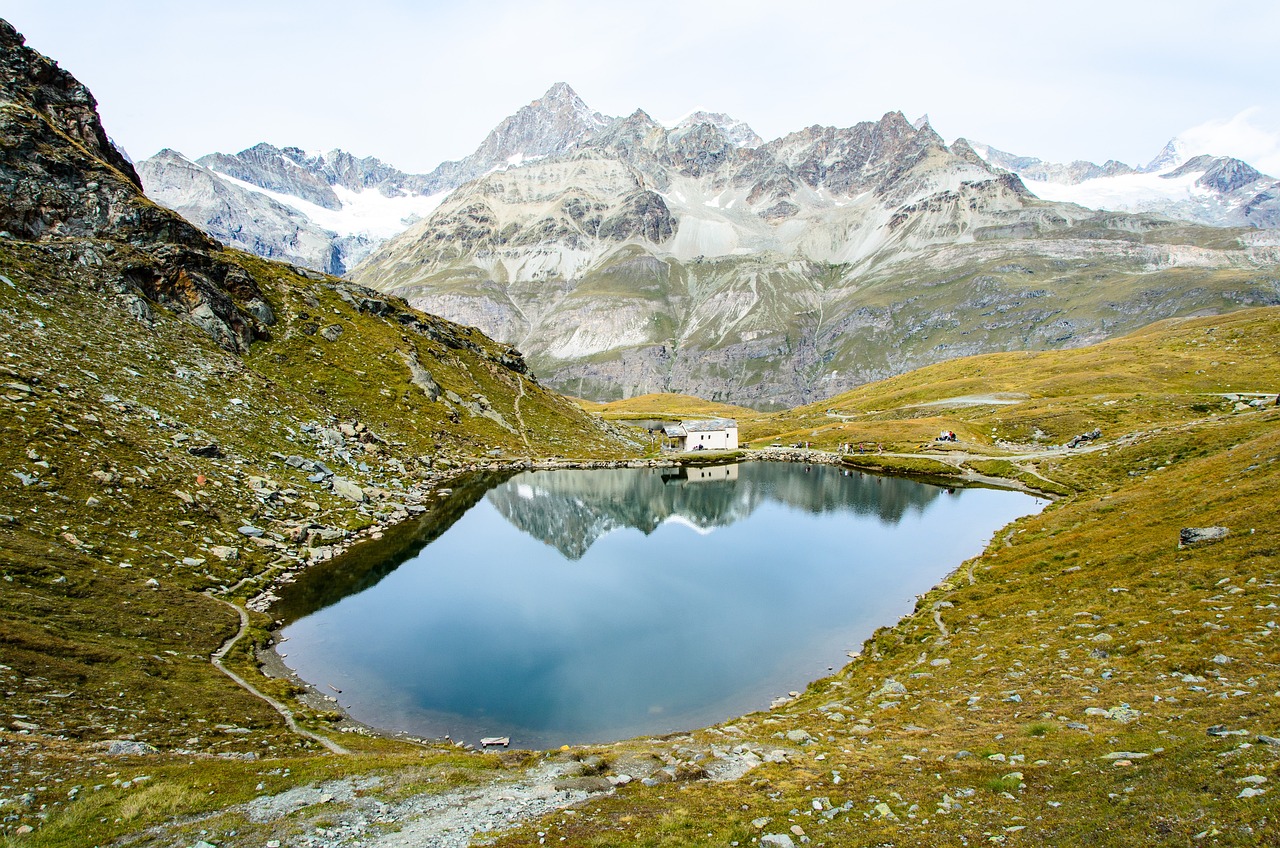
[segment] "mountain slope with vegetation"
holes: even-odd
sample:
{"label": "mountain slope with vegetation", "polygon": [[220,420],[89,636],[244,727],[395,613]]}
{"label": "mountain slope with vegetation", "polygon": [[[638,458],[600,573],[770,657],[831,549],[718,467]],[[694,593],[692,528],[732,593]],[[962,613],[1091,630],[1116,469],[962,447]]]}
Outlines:
{"label": "mountain slope with vegetation", "polygon": [[[7,831],[36,823],[68,802],[63,769],[92,771],[111,741],[144,750],[162,749],[202,760],[220,753],[247,757],[316,745],[308,737],[279,738],[280,715],[211,665],[210,657],[241,625],[236,610],[215,597],[254,594],[280,573],[329,558],[348,544],[431,508],[434,488],[467,466],[539,456],[627,456],[633,447],[575,405],[539,386],[515,349],[361,287],[227,249],[142,195],[134,169],[107,142],[89,92],[0,21],[4,85],[0,105],[0,333],[0,470],[0,677],[4,682],[4,789],[0,793]],[[228,660],[257,675],[248,640]]]}

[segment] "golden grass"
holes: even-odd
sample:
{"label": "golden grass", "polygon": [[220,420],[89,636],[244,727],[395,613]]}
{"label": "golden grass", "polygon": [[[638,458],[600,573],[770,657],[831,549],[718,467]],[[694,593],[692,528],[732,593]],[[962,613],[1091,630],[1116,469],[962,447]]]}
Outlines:
{"label": "golden grass", "polygon": [[734,418],[759,415],[756,411],[743,407],[706,400],[692,395],[657,393],[652,393],[622,400],[603,403],[574,398],[574,402],[585,410],[610,419],[705,417],[712,416]]}

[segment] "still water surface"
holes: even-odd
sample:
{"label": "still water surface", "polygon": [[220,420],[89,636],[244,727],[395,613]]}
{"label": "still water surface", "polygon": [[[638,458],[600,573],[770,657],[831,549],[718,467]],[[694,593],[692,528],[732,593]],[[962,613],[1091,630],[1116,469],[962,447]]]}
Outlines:
{"label": "still water surface", "polygon": [[354,718],[377,727],[475,742],[482,736],[510,736],[513,746],[538,748],[692,729],[766,707],[772,699],[840,667],[873,631],[912,610],[914,599],[983,547],[995,530],[1017,517],[1038,511],[1045,502],[1023,494],[981,488],[949,490],[916,482],[785,463],[746,463],[705,469],[643,469],[529,472],[439,508],[387,562],[347,561],[307,573],[283,603],[287,662],[301,677],[335,696]]}

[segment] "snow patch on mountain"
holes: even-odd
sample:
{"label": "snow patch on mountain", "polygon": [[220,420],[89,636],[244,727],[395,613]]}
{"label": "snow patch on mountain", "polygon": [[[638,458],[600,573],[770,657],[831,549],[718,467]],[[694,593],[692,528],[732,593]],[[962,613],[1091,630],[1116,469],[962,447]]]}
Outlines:
{"label": "snow patch on mountain", "polygon": [[373,188],[358,192],[342,186],[332,186],[342,206],[334,211],[291,195],[266,189],[220,172],[219,177],[240,188],[266,196],[303,214],[318,226],[343,236],[362,235],[379,240],[387,239],[403,231],[414,222],[431,214],[449,193],[444,191],[431,195],[403,195],[389,198]]}
{"label": "snow patch on mountain", "polygon": [[1207,199],[1213,192],[1196,184],[1199,174],[1193,173],[1171,178],[1161,173],[1139,173],[1108,177],[1099,177],[1071,185],[1057,182],[1040,181],[1024,178],[1026,187],[1042,199],[1058,202],[1068,202],[1096,209],[1157,210],[1167,203]]}

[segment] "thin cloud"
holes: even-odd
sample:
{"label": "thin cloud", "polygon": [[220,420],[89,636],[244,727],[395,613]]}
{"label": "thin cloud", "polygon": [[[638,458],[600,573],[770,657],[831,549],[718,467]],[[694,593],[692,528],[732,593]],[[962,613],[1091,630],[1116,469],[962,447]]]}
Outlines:
{"label": "thin cloud", "polygon": [[1265,110],[1257,106],[1243,110],[1229,119],[1207,121],[1182,132],[1179,136],[1186,146],[1189,156],[1204,154],[1219,156],[1231,156],[1245,161],[1267,174],[1280,177],[1280,131],[1274,128],[1275,121],[1271,121],[1272,127],[1265,126],[1267,115]]}

